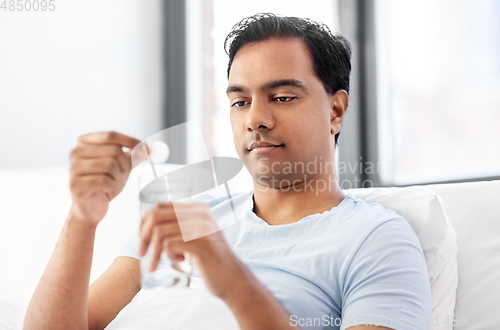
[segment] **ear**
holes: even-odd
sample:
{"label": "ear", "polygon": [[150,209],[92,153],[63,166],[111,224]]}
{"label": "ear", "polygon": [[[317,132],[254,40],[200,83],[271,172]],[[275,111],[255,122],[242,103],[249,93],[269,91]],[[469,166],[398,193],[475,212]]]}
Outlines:
{"label": "ear", "polygon": [[330,101],[330,106],[331,130],[332,136],[340,132],[344,117],[347,110],[349,100],[347,92],[344,90],[340,90],[331,96]]}

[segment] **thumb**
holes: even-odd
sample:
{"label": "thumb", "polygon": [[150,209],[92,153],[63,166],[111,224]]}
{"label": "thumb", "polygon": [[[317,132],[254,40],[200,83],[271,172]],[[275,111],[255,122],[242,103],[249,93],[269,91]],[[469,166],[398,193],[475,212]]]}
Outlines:
{"label": "thumb", "polygon": [[125,153],[127,157],[131,161],[132,167],[133,168],[137,166],[139,164],[146,160],[148,160],[148,156],[150,155],[150,151],[148,146],[143,142],[139,142],[134,148],[130,150]]}

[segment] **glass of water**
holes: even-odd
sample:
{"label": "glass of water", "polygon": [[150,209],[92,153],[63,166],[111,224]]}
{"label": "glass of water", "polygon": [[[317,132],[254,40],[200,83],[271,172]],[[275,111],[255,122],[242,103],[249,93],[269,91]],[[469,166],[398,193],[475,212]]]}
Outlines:
{"label": "glass of water", "polygon": [[[176,203],[183,203],[190,202],[191,190],[191,178],[189,174],[166,174],[166,175],[156,178],[150,174],[138,176],[138,181],[141,219],[145,216],[147,212],[157,204],[166,204],[173,203],[174,211]],[[164,251],[162,251],[160,261],[156,270],[150,272],[149,269],[153,252],[153,245],[151,241],[146,254],[141,259],[141,284],[143,289],[161,288],[182,287],[186,288],[190,287],[190,283],[193,266],[192,260],[188,253],[184,253],[184,261],[177,261],[169,259]]]}

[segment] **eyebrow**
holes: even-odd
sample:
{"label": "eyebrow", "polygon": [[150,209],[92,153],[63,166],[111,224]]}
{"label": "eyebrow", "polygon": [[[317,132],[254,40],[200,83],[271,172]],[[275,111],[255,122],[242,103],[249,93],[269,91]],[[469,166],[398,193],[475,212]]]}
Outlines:
{"label": "eyebrow", "polygon": [[[284,86],[290,86],[299,88],[305,91],[306,89],[302,82],[298,80],[294,79],[279,79],[281,80],[277,80],[271,81],[265,84],[261,87],[261,91],[266,92],[273,89]],[[240,85],[232,85],[227,88],[226,93],[227,94],[237,92],[247,93],[247,89],[244,87]]]}

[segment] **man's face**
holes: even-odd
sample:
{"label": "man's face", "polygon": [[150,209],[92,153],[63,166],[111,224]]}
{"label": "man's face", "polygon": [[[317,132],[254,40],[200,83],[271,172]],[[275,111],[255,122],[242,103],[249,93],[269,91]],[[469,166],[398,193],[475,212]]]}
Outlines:
{"label": "man's face", "polygon": [[[332,117],[333,97],[326,92],[322,82],[315,74],[311,55],[305,43],[298,38],[277,38],[246,44],[236,53],[231,67],[227,92],[230,103],[230,117],[232,126],[234,143],[239,156],[254,179],[263,182],[273,179],[277,180],[279,188],[287,186],[286,182],[303,179],[305,174],[313,178],[316,173],[302,172],[302,167],[295,164],[302,163],[305,167],[308,162],[332,161],[335,147],[331,121]],[[251,147],[255,143],[269,143],[271,146]],[[277,187],[275,182],[271,186]]]}

